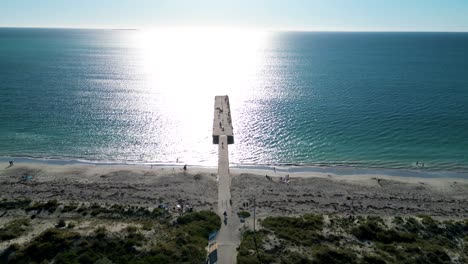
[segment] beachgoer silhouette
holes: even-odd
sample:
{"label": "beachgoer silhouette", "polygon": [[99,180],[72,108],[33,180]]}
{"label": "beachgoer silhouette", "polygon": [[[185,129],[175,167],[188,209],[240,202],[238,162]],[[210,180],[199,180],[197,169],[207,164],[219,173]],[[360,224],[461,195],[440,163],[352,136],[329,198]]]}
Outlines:
{"label": "beachgoer silhouette", "polygon": [[187,169],[187,165],[185,164],[183,168],[185,172]]}

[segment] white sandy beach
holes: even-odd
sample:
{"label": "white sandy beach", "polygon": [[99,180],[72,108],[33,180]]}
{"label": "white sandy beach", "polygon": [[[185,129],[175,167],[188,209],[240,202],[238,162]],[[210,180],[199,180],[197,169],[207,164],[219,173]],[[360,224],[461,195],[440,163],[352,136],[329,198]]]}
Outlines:
{"label": "white sandy beach", "polygon": [[[290,173],[291,183],[287,185],[279,182],[279,177],[285,173],[274,173],[270,170],[246,169],[231,169],[232,181],[232,201],[234,210],[251,210],[252,198],[256,199],[258,216],[300,214],[308,212],[325,213],[375,215],[412,215],[425,214],[438,217],[451,218],[461,218],[468,217],[468,181],[463,179],[398,177],[381,175],[351,175],[347,176],[313,172]],[[125,165],[53,165],[37,163],[16,163],[13,167],[0,169],[0,198],[5,199],[28,198],[34,200],[57,200],[61,202],[80,202],[135,205],[153,207],[163,203],[173,206],[180,203],[192,205],[195,210],[217,210],[217,183],[216,168],[198,167],[189,166],[187,173],[179,166],[174,167]],[[265,178],[266,174],[272,176],[273,182]],[[23,180],[24,176],[32,176],[31,180]],[[241,208],[245,203],[249,203],[249,208]]]}

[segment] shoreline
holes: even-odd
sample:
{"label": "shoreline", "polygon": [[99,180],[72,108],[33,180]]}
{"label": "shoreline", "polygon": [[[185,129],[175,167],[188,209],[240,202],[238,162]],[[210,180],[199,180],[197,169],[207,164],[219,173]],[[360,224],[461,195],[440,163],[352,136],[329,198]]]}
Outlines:
{"label": "shoreline", "polygon": [[[246,164],[230,163],[230,168],[235,169],[252,171],[272,171],[275,169],[289,174],[302,173],[327,173],[339,176],[360,175],[365,174],[380,175],[396,177],[421,178],[443,178],[468,179],[468,171],[433,170],[426,168],[397,168],[354,166],[323,164],[295,164],[291,163],[275,164]],[[31,157],[22,157],[0,156],[0,164],[4,163],[7,164],[11,159],[17,163],[24,163],[52,165],[83,165],[106,166],[131,166],[142,167],[146,166],[153,167],[181,167],[186,164],[189,166],[210,169],[216,169],[217,165],[213,164],[174,162],[135,162],[113,161],[98,160],[72,159],[39,158]]]}

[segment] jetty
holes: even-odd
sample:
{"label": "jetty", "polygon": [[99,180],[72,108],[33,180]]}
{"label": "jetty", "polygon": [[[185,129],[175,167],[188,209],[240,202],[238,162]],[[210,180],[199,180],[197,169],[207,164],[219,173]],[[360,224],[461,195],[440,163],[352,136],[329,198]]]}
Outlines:
{"label": "jetty", "polygon": [[215,99],[214,109],[213,130],[213,144],[220,144],[220,136],[227,136],[227,144],[234,144],[234,138],[232,121],[230,107],[229,98],[226,94],[226,96],[216,96]]}
{"label": "jetty", "polygon": [[213,143],[218,145],[218,214],[222,220],[222,226],[218,233],[216,239],[217,247],[217,263],[236,263],[236,258],[237,254],[236,249],[240,242],[240,235],[239,231],[240,221],[232,207],[230,190],[231,186],[231,178],[229,170],[229,157],[228,146],[234,143],[234,139],[233,128],[230,109],[229,98],[226,94],[226,96],[215,96],[213,127]]}

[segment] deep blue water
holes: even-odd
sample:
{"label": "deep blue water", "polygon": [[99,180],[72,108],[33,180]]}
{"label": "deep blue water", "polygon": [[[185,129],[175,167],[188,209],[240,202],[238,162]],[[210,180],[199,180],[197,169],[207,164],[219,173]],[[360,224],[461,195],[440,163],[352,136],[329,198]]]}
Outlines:
{"label": "deep blue water", "polygon": [[211,144],[212,111],[215,94],[230,95],[236,142],[231,148],[230,162],[246,164],[309,164],[418,169],[416,161],[426,164],[424,169],[468,171],[468,33],[325,33],[285,32],[254,35],[248,34],[166,32],[93,30],[31,29],[4,29],[0,30],[0,156],[9,156],[127,162],[174,162],[178,157],[181,162],[212,165],[216,163],[216,147]]}

